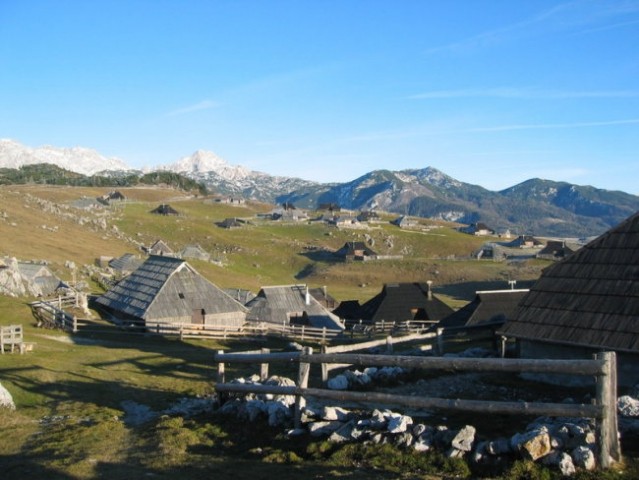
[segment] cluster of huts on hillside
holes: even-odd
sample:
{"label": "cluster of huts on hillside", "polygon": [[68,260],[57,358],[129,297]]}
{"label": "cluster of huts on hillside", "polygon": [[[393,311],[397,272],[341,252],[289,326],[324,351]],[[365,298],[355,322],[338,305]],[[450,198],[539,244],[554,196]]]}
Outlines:
{"label": "cluster of huts on hillside", "polygon": [[306,325],[342,330],[350,324],[419,320],[449,331],[492,325],[497,336],[516,341],[518,354],[525,357],[560,358],[583,357],[602,350],[618,351],[620,368],[620,381],[630,378],[636,382],[639,362],[639,212],[603,235],[544,270],[540,279],[527,290],[479,291],[469,304],[457,311],[452,310],[434,294],[429,283],[385,284],[379,294],[363,304],[350,301],[337,303],[322,289],[310,289],[303,285],[265,287],[254,297],[242,303],[234,295],[217,287],[200,275],[183,259],[152,254],[134,272],[97,300],[98,305],[115,317],[150,325],[166,322],[235,325],[253,322],[270,322],[280,325]]}

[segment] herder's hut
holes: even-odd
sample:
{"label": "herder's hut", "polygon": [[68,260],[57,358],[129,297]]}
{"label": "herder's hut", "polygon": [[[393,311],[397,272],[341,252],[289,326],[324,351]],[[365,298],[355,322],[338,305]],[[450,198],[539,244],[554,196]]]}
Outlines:
{"label": "herder's hut", "polygon": [[304,325],[316,328],[321,328],[325,327],[329,330],[343,330],[344,326],[338,317],[321,305],[309,292],[306,285],[290,285],[288,286],[277,286],[263,287],[255,298],[248,302],[246,306],[249,310],[247,321],[253,323],[258,323],[262,322],[271,323],[281,326]]}
{"label": "herder's hut", "polygon": [[590,358],[594,352],[605,350],[618,352],[619,382],[630,385],[639,382],[639,212],[564,259],[546,268],[539,279],[522,300],[513,319],[507,322],[497,333],[516,340],[519,355],[524,358]]}
{"label": "herder's hut", "polygon": [[247,309],[198,273],[185,261],[177,258],[162,256],[151,256],[138,269],[96,300],[97,305],[108,312],[114,320],[150,327],[160,324],[197,324],[239,327],[244,324]]}
{"label": "herder's hut", "polygon": [[175,256],[175,254],[171,248],[161,239],[155,242],[151,247],[145,247],[144,250],[148,255],[173,256]]}
{"label": "herder's hut", "polygon": [[377,253],[367,246],[364,242],[358,241],[348,241],[340,249],[334,252],[334,255],[347,261],[360,261],[376,259],[377,257]]}
{"label": "herder's hut", "polygon": [[164,215],[179,215],[179,212],[177,211],[169,205],[167,204],[162,204],[149,212],[153,214]]}
{"label": "herder's hut", "polygon": [[117,258],[113,259],[108,262],[108,265],[114,272],[118,277],[122,277],[130,274],[141,266],[143,262],[138,256],[130,253],[127,253]]}
{"label": "herder's hut", "polygon": [[360,309],[362,323],[373,324],[380,322],[401,322],[413,320],[429,321],[434,323],[453,313],[452,309],[433,294],[430,284],[425,283],[399,283],[395,284],[385,284],[381,292],[377,295],[363,304]]}
{"label": "herder's hut", "polygon": [[464,330],[490,327],[497,328],[503,325],[507,320],[512,319],[519,303],[529,290],[527,289],[510,289],[506,290],[478,291],[472,301],[455,312],[441,320],[436,327],[443,328],[447,331]]}
{"label": "herder's hut", "polygon": [[210,261],[211,255],[207,252],[199,245],[195,244],[196,245],[187,245],[179,252],[178,257],[186,259],[195,259],[205,261]]}

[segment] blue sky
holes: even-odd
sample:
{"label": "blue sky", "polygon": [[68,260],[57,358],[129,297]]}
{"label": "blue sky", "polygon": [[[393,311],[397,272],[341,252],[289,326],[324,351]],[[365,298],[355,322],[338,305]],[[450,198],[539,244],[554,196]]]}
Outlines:
{"label": "blue sky", "polygon": [[498,190],[535,177],[639,194],[639,0],[554,1],[500,0],[297,1],[133,0],[0,0],[0,138],[10,138],[29,146],[88,147],[137,167],[171,163],[200,149],[213,151],[229,163],[276,175],[294,176],[323,182],[352,180],[371,170],[434,167],[462,181]]}

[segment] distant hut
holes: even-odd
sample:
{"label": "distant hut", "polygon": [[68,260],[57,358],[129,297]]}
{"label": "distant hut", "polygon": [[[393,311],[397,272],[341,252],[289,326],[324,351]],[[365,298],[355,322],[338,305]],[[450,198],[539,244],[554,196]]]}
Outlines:
{"label": "distant hut", "polygon": [[361,320],[365,323],[372,324],[383,321],[388,322],[402,322],[412,320],[428,321],[435,323],[453,313],[452,309],[433,294],[430,283],[397,283],[395,284],[385,284],[381,292],[377,295],[363,304],[360,309]]}
{"label": "distant hut", "polygon": [[344,326],[338,317],[321,305],[309,292],[305,285],[291,285],[287,286],[277,286],[263,287],[255,298],[249,301],[246,306],[249,310],[247,321],[253,323],[263,322],[276,324],[281,326],[300,325],[305,325],[316,328],[321,328],[325,327],[330,330],[343,330]]}
{"label": "distant hut", "polygon": [[117,191],[112,191],[108,193],[97,197],[97,201],[103,204],[108,206],[115,202],[121,202],[127,199],[121,192]]}
{"label": "distant hut", "polygon": [[162,324],[197,324],[239,327],[244,325],[247,309],[223,291],[203,277],[185,261],[177,258],[162,256],[151,256],[134,272],[96,300],[97,305],[103,309],[116,320],[151,327]]}
{"label": "distant hut", "polygon": [[226,218],[226,219],[220,222],[218,222],[215,224],[221,228],[230,229],[235,229],[240,228],[245,225],[243,224],[246,223],[242,220],[237,218]]}
{"label": "distant hut", "polygon": [[497,333],[516,340],[518,354],[524,358],[591,358],[593,353],[605,350],[617,352],[619,380],[622,384],[631,385],[639,383],[639,216],[638,212],[566,258],[546,268],[527,294],[521,301],[513,319],[506,322]]}
{"label": "distant hut", "polygon": [[38,296],[49,296],[53,294],[59,289],[68,287],[60,278],[59,278],[52,273],[46,265],[39,263],[17,262],[17,269],[24,282],[29,285],[28,291],[36,292]]}
{"label": "distant hut", "polygon": [[405,215],[402,215],[395,219],[390,222],[392,224],[397,226],[401,228],[413,227],[413,226],[417,225],[417,222],[409,217]]}
{"label": "distant hut", "polygon": [[203,249],[200,245],[195,244],[193,245],[187,245],[179,252],[178,257],[185,259],[195,259],[205,261],[210,261],[211,255]]}
{"label": "distant hut", "polygon": [[174,252],[164,241],[160,239],[155,242],[151,247],[145,248],[145,252],[149,255],[170,256],[175,256]]}
{"label": "distant hut", "polygon": [[546,245],[542,250],[537,253],[536,257],[541,259],[554,260],[560,260],[570,255],[576,251],[581,247],[575,244],[570,244],[565,241],[549,241]]}
{"label": "distant hut", "polygon": [[520,235],[515,239],[510,242],[502,245],[504,246],[514,248],[540,248],[544,246],[543,242],[530,235]]}
{"label": "distant hut", "polygon": [[467,226],[461,227],[459,229],[460,232],[465,233],[472,235],[479,236],[483,236],[494,235],[495,233],[494,229],[490,228],[485,223],[479,222],[477,223],[473,223]]}
{"label": "distant hut", "polygon": [[358,241],[352,241],[350,242],[346,242],[341,248],[334,252],[334,255],[346,261],[356,261],[371,260],[377,258],[377,253],[367,246],[366,243]]}
{"label": "distant hut", "polygon": [[149,212],[153,214],[163,215],[167,216],[168,215],[179,215],[179,212],[172,208],[170,205],[166,204],[162,204]]}
{"label": "distant hut", "polygon": [[119,276],[125,276],[130,274],[142,265],[143,261],[136,255],[128,253],[119,257],[112,259],[108,262],[108,266]]}
{"label": "distant hut", "polygon": [[496,328],[502,325],[508,320],[512,319],[519,303],[529,290],[527,289],[510,289],[506,290],[482,291],[476,292],[475,298],[466,305],[440,321],[436,326],[447,330],[464,330],[479,327],[483,328],[488,327],[492,327]]}

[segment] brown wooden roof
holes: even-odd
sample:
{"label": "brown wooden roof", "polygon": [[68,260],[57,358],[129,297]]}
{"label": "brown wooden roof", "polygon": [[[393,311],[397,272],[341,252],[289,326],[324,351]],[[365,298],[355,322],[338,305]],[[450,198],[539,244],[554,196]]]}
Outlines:
{"label": "brown wooden roof", "polygon": [[521,302],[513,320],[506,323],[499,333],[510,337],[623,351],[639,352],[639,216],[638,212],[567,258],[545,269],[541,276]]}

